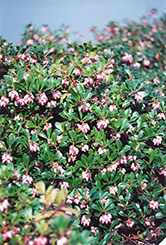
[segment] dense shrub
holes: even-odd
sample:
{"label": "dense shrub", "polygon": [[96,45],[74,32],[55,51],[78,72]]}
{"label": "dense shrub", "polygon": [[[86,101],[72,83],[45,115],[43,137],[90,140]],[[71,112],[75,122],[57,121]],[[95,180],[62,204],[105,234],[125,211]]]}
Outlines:
{"label": "dense shrub", "polygon": [[66,30],[59,34],[48,31],[47,27],[42,28],[42,32],[35,30],[30,24],[27,28],[20,45],[15,47],[1,39],[0,58],[0,118],[1,182],[0,206],[1,214],[1,241],[11,244],[102,244],[116,244],[132,242],[134,244],[156,244],[164,237],[166,228],[164,221],[166,210],[165,202],[166,198],[165,191],[166,162],[165,85],[166,62],[165,55],[166,36],[165,32],[166,22],[164,17],[150,22],[146,18],[142,20],[143,24],[129,23],[121,27],[112,21],[101,34],[93,30],[99,43],[94,45],[90,42],[81,44],[69,43]]}

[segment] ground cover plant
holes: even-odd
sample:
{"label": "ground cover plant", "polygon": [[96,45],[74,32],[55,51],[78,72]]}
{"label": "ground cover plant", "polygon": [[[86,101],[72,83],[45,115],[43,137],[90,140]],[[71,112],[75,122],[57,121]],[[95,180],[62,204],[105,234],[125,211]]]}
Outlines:
{"label": "ground cover plant", "polygon": [[166,20],[165,16],[159,19],[155,18],[155,12],[151,11],[149,17],[143,18],[140,23],[129,22],[121,25],[111,21],[101,34],[95,28],[91,29],[96,38],[96,43],[69,43],[68,32],[65,28],[59,32],[53,33],[44,25],[41,30],[37,30],[31,25],[27,26],[19,46],[14,46],[1,38],[0,57],[0,166],[0,240],[2,244],[102,244],[158,244],[165,236],[166,226],[165,222],[166,206],[165,180],[166,172],[166,125],[165,120],[166,104],[166,57]]}

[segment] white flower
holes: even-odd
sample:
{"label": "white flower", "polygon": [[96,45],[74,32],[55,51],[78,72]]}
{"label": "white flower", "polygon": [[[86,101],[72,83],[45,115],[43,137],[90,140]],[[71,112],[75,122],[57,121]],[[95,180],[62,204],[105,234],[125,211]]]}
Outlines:
{"label": "white flower", "polygon": [[155,145],[159,146],[157,145],[161,144],[162,140],[162,137],[158,136],[157,137],[153,139],[154,146]]}
{"label": "white flower", "polygon": [[105,224],[111,223],[112,215],[110,213],[106,213],[104,214],[100,217],[99,222],[103,223],[101,224],[107,223]]}
{"label": "white flower", "polygon": [[7,164],[13,161],[13,159],[11,155],[7,152],[4,154],[3,153],[2,159],[2,163],[6,163]]}
{"label": "white flower", "polygon": [[83,215],[81,219],[81,223],[83,226],[87,226],[85,225],[89,226],[91,221],[91,219],[86,217],[86,215]]}

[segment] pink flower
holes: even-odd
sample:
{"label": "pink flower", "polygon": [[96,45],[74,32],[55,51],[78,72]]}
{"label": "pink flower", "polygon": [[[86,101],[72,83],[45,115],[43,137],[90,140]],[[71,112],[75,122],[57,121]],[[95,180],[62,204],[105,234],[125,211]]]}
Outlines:
{"label": "pink flower", "polygon": [[66,189],[70,186],[69,185],[67,182],[63,181],[64,182],[60,182],[59,185],[60,189]]}
{"label": "pink flower", "polygon": [[85,152],[89,150],[89,146],[82,143],[81,149],[84,153]]}
{"label": "pink flower", "polygon": [[119,140],[121,137],[122,136],[118,133],[113,137],[115,140]]}
{"label": "pink flower", "polygon": [[149,67],[150,65],[150,60],[146,59],[143,61],[143,65]]}
{"label": "pink flower", "polygon": [[81,219],[81,223],[83,226],[87,226],[85,225],[89,226],[91,221],[91,219],[86,217],[86,215],[83,215]]}
{"label": "pink flower", "polygon": [[26,100],[25,102],[24,98],[17,97],[16,100],[16,105],[19,105],[19,103],[21,107],[22,106],[26,104]]}
{"label": "pink flower", "polygon": [[120,34],[120,30],[119,27],[114,27],[113,30],[115,34],[115,35],[119,35]]}
{"label": "pink flower", "polygon": [[102,72],[103,73],[97,74],[97,76],[96,77],[98,81],[102,82],[104,79],[106,75]]}
{"label": "pink flower", "polygon": [[110,105],[109,108],[110,111],[112,112],[117,109],[116,105]]}
{"label": "pink flower", "polygon": [[43,237],[43,235],[39,235],[41,236],[34,239],[34,240],[36,243],[36,245],[46,245],[48,240],[47,239],[46,237]]}
{"label": "pink flower", "polygon": [[55,175],[58,169],[61,173],[62,174],[66,173],[65,172],[65,170],[59,165],[55,163],[53,163],[54,174],[55,172]]}
{"label": "pink flower", "polygon": [[152,104],[153,111],[154,110],[161,108],[160,107],[160,102],[156,101],[156,102]]}
{"label": "pink flower", "polygon": [[151,218],[145,218],[145,223],[147,226],[151,226],[150,219]]}
{"label": "pink flower", "polygon": [[111,194],[116,195],[117,192],[118,194],[118,190],[116,186],[111,186],[109,189],[109,191]]}
{"label": "pink flower", "polygon": [[61,141],[63,137],[63,135],[59,135],[58,134],[57,139],[58,144],[60,144]]}
{"label": "pink flower", "polygon": [[69,82],[67,79],[64,79],[60,82],[63,84],[67,86],[69,86],[70,83]]}
{"label": "pink flower", "polygon": [[162,119],[165,120],[165,114],[164,113],[160,113],[157,115],[157,119],[158,117],[161,121]]}
{"label": "pink flower", "polygon": [[9,103],[9,99],[4,96],[2,96],[0,100],[0,107],[6,107]]}
{"label": "pink flower", "polygon": [[91,108],[89,103],[85,103],[81,105],[80,108],[83,112],[88,111],[92,110],[91,109]]}
{"label": "pink flower", "polygon": [[5,241],[9,238],[12,238],[13,236],[14,234],[15,236],[15,231],[13,230],[6,230],[3,234],[3,241]]}
{"label": "pink flower", "polygon": [[125,53],[125,54],[122,58],[123,61],[126,62],[132,63],[133,61],[133,59],[132,55],[131,55],[127,53]]}
{"label": "pink flower", "polygon": [[101,169],[103,170],[99,169],[98,172],[104,174],[105,174],[107,170],[106,168]]}
{"label": "pink flower", "polygon": [[146,190],[147,184],[148,183],[142,183],[141,185],[142,187],[141,188],[142,190]]}
{"label": "pink flower", "polygon": [[9,203],[7,199],[2,199],[4,200],[0,200],[0,212],[3,212],[4,210],[8,211],[8,209]]}
{"label": "pink flower", "polygon": [[105,204],[107,200],[107,198],[105,197],[101,200],[103,204]]}
{"label": "pink flower", "polygon": [[75,48],[69,47],[68,51],[72,53],[74,53],[75,50],[73,49]]}
{"label": "pink flower", "polygon": [[134,97],[137,102],[142,101],[143,101],[144,96],[143,93],[144,92],[136,92],[138,93],[134,95],[136,96]]}
{"label": "pink flower", "polygon": [[106,153],[106,149],[104,149],[100,147],[98,150],[98,154],[101,155],[104,153]]}
{"label": "pink flower", "polygon": [[[32,135],[38,132],[37,131],[36,129],[32,130],[30,132],[31,136]],[[38,134],[37,133],[37,135],[38,135]]]}
{"label": "pink flower", "polygon": [[79,192],[77,192],[74,198],[74,203],[76,203],[78,205],[80,201],[82,198],[82,197]]}
{"label": "pink flower", "polygon": [[86,123],[81,124],[83,125],[77,124],[79,131],[84,132],[82,133],[87,133],[90,129],[89,125]]}
{"label": "pink flower", "polygon": [[29,183],[30,185],[33,181],[33,178],[29,175],[23,175],[22,178],[22,184]]}
{"label": "pink flower", "polygon": [[166,178],[166,167],[163,169],[162,170],[160,173],[160,175],[164,175]]}
{"label": "pink flower", "polygon": [[91,179],[91,174],[89,172],[85,171],[83,172],[82,173],[82,179],[87,181]]}
{"label": "pink flower", "polygon": [[89,78],[85,78],[84,82],[85,84],[89,84],[92,85],[93,83],[93,82],[92,78],[88,77]]}
{"label": "pink flower", "polygon": [[39,40],[39,35],[38,34],[34,34],[33,37],[34,40],[37,41]]}
{"label": "pink flower", "polygon": [[111,223],[112,215],[110,213],[106,213],[101,216],[100,217],[99,222],[103,223],[101,224],[107,223],[105,224]]}
{"label": "pink flower", "polygon": [[140,69],[141,65],[140,63],[136,62],[133,64],[133,68],[134,67],[138,69]]}
{"label": "pink flower", "polygon": [[[155,230],[150,230],[150,232],[151,236],[157,238],[155,237],[160,236],[161,230],[158,226]],[[165,244],[165,241],[163,241],[162,244],[164,244]],[[161,244],[161,243],[160,242],[160,244]],[[164,243],[163,243],[163,242],[164,242]]]}
{"label": "pink flower", "polygon": [[127,159],[125,155],[123,155],[119,161],[119,164],[127,164]]}
{"label": "pink flower", "polygon": [[109,123],[109,121],[107,119],[103,118],[103,119],[97,122],[97,127],[99,130],[104,129],[106,128]]}
{"label": "pink flower", "polygon": [[46,123],[46,124],[43,129],[43,131],[46,130],[44,131],[48,131],[49,128],[52,128],[52,124],[50,123]]}
{"label": "pink flower", "polygon": [[8,95],[11,99],[12,100],[14,100],[15,97],[15,99],[19,98],[18,92],[15,90],[11,90],[13,91],[10,91]]}
{"label": "pink flower", "polygon": [[40,149],[39,148],[39,144],[35,142],[29,142],[30,151],[33,152],[39,151]]}
{"label": "pink flower", "polygon": [[60,91],[55,91],[52,95],[52,96],[55,100],[60,98],[62,95]]}
{"label": "pink flower", "polygon": [[[14,177],[18,178],[16,179],[19,180],[21,176],[19,172],[15,172],[13,175],[13,177]],[[14,180],[13,179],[13,181],[14,181]]]}
{"label": "pink flower", "polygon": [[159,203],[156,201],[152,200],[149,205],[151,209],[152,207],[153,210],[158,209]]}
{"label": "pink flower", "polygon": [[116,171],[117,168],[119,164],[119,162],[117,161],[111,164],[111,165],[107,167],[107,171],[110,172]]}
{"label": "pink flower", "polygon": [[99,57],[100,56],[96,55],[92,57],[91,60],[93,63],[98,62],[99,61]]}
{"label": "pink flower", "polygon": [[130,219],[129,218],[126,222],[126,226],[130,228],[132,228],[134,225],[135,224],[134,221],[133,221]]}
{"label": "pink flower", "polygon": [[76,155],[72,155],[68,158],[68,162],[72,162],[70,161],[74,162],[76,159]]}
{"label": "pink flower", "polygon": [[3,164],[6,163],[7,164],[13,161],[13,159],[11,155],[7,152],[3,154],[2,158],[2,162]]}
{"label": "pink flower", "polygon": [[108,67],[107,68],[105,72],[107,75],[111,75],[114,70],[113,67],[113,65],[112,65]]}
{"label": "pink flower", "polygon": [[64,237],[60,237],[62,238],[56,240],[56,245],[63,245],[67,244],[67,238],[63,236]]}
{"label": "pink flower", "polygon": [[39,97],[38,95],[37,98],[37,99],[40,105],[43,105],[47,103],[48,99],[45,93],[46,92],[40,93]]}
{"label": "pink flower", "polygon": [[73,145],[71,145],[69,149],[69,155],[77,155],[79,152],[78,148]]}
{"label": "pink flower", "polygon": [[37,189],[35,188],[33,188],[32,194],[34,198],[37,194]]}
{"label": "pink flower", "polygon": [[156,78],[153,79],[154,84],[160,84],[160,81]]}
{"label": "pink flower", "polygon": [[73,72],[74,75],[80,75],[81,72],[80,71],[78,68],[75,68]]}
{"label": "pink flower", "polygon": [[84,199],[80,206],[81,209],[85,209],[86,207],[86,201]]}
{"label": "pink flower", "polygon": [[16,120],[21,121],[19,120],[23,121],[23,118],[18,115],[15,115],[14,120]]}
{"label": "pink flower", "polygon": [[146,25],[147,23],[148,25],[148,19],[144,18],[140,20],[142,21],[141,22]]}
{"label": "pink flower", "polygon": [[131,153],[129,156],[128,154],[127,160],[131,161],[135,161],[137,158],[137,156],[136,155],[132,156]]}
{"label": "pink flower", "polygon": [[120,169],[119,172],[121,172],[124,176],[126,172],[126,169],[124,168]]}
{"label": "pink flower", "polygon": [[45,33],[45,32],[49,31],[48,30],[47,26],[43,26],[41,29],[41,32]]}
{"label": "pink flower", "polygon": [[55,108],[57,104],[56,101],[52,100],[51,101],[47,103],[47,107],[49,107],[53,106]]}
{"label": "pink flower", "polygon": [[159,145],[160,145],[162,141],[162,137],[158,136],[157,137],[153,139],[153,144],[158,146]]}
{"label": "pink flower", "polygon": [[32,39],[28,39],[26,43],[26,44],[30,46],[34,44],[33,43],[34,41]]}
{"label": "pink flower", "polygon": [[[35,96],[31,93],[27,94],[26,94],[23,99],[24,99],[24,103],[27,104],[33,103],[34,97]],[[17,98],[16,97],[16,99],[17,99]]]}
{"label": "pink flower", "polygon": [[96,236],[97,234],[96,230],[97,231],[98,230],[97,227],[91,226],[91,232],[95,234]]}
{"label": "pink flower", "polygon": [[131,169],[134,171],[139,171],[140,167],[140,166],[137,162],[133,162],[131,166]]}

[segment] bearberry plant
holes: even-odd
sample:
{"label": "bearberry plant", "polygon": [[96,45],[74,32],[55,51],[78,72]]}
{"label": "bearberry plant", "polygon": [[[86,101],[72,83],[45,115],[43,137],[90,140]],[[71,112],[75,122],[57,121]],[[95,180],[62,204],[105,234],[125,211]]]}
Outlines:
{"label": "bearberry plant", "polygon": [[166,206],[165,178],[166,174],[166,72],[166,16],[157,19],[153,10],[148,17],[142,18],[141,23],[128,22],[121,25],[111,21],[101,33],[95,29],[91,29],[96,38],[96,43],[69,43],[68,32],[65,28],[59,32],[53,33],[44,25],[40,31],[35,29],[31,24],[27,26],[19,46],[14,46],[1,38],[0,57],[0,166],[0,235],[1,243],[10,244],[58,244],[130,244],[158,244],[165,236],[166,226],[165,222]]}

